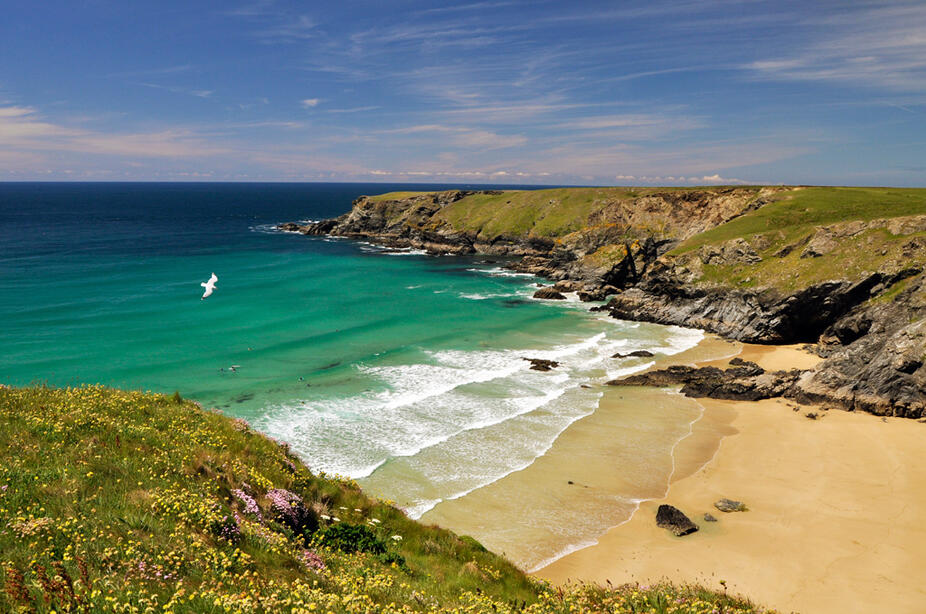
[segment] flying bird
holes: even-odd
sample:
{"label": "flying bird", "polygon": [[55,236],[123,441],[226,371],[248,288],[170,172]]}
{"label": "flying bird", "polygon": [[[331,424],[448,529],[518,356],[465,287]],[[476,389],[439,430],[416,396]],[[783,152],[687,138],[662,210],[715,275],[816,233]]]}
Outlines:
{"label": "flying bird", "polygon": [[201,300],[205,299],[205,298],[210,296],[213,292],[215,288],[215,284],[218,279],[213,271],[210,278],[207,282],[202,282],[201,285],[205,290]]}

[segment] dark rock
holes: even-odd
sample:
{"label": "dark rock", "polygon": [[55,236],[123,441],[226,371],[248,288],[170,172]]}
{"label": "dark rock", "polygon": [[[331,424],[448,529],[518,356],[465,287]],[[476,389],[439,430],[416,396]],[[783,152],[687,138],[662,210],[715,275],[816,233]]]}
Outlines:
{"label": "dark rock", "polygon": [[813,412],[809,412],[804,416],[807,418],[811,420],[815,420],[819,417],[817,413]]}
{"label": "dark rock", "polygon": [[788,371],[779,371],[768,373],[754,363],[740,360],[736,365],[725,370],[711,366],[698,368],[678,365],[634,375],[618,380],[608,381],[607,385],[626,386],[647,386],[668,387],[682,385],[681,392],[692,397],[704,397],[737,400],[757,400],[788,395],[804,372],[796,370]]}
{"label": "dark rock", "polygon": [[619,353],[615,353],[611,358],[617,358],[640,357],[653,357],[656,355],[650,351],[644,350],[637,350],[625,354]]}
{"label": "dark rock", "polygon": [[550,360],[534,358],[526,358],[521,358],[531,363],[530,369],[545,372],[550,370],[559,366],[558,362]]}
{"label": "dark rock", "polygon": [[546,287],[538,290],[533,294],[533,298],[543,299],[550,300],[565,300],[565,296],[551,287]]}
{"label": "dark rock", "polygon": [[714,503],[714,507],[721,511],[726,513],[747,511],[746,505],[741,502],[732,500],[726,498],[722,498]]}
{"label": "dark rock", "polygon": [[703,517],[703,519],[707,522],[717,522],[717,518],[713,516],[713,515],[709,513],[705,513]]}
{"label": "dark rock", "polygon": [[663,504],[658,507],[656,518],[657,526],[670,530],[675,536],[683,536],[694,532],[698,530],[698,526],[694,523],[682,512],[676,508],[670,505]]}
{"label": "dark rock", "polygon": [[596,288],[578,291],[578,296],[581,301],[586,302],[597,302],[607,300],[608,296],[618,293],[620,290],[614,286],[608,285],[604,285]]}
{"label": "dark rock", "polygon": [[577,291],[583,287],[583,282],[575,280],[565,279],[556,282],[553,287],[556,291],[561,292],[573,292]]}

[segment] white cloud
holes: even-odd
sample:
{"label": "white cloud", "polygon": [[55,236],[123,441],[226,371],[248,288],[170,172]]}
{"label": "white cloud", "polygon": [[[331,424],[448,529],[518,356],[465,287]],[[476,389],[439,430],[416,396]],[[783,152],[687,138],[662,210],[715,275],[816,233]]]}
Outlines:
{"label": "white cloud", "polygon": [[12,106],[10,107],[0,108],[0,118],[19,117],[32,114],[36,111],[30,107],[20,107]]}
{"label": "white cloud", "polygon": [[753,183],[744,180],[733,178],[726,178],[722,177],[718,174],[697,177],[693,176],[687,177],[683,176],[663,175],[616,175],[615,179],[620,182],[627,181],[640,184],[665,185],[690,184],[699,185],[740,185]]}
{"label": "white cloud", "polygon": [[166,130],[157,132],[110,134],[64,126],[42,120],[34,108],[27,107],[0,107],[0,148],[5,148],[9,151],[20,150],[54,152],[59,151],[149,157],[179,157],[204,156],[225,153],[226,149],[207,144],[197,135],[185,130]]}
{"label": "white cloud", "polygon": [[304,99],[300,101],[301,106],[306,109],[315,107],[322,101],[318,98],[307,98],[309,99]]}

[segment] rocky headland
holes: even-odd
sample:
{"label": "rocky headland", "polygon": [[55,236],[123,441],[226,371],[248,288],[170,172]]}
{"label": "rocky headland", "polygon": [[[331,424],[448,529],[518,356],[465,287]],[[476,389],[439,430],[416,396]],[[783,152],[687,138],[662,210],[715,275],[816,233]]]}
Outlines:
{"label": "rocky headland", "polygon": [[[780,374],[732,375],[763,380],[745,392],[735,392],[736,386],[720,385],[727,398],[747,398],[759,388],[765,396],[786,396],[800,400],[878,414],[919,418],[926,415],[926,190],[912,189],[752,186],[704,188],[578,188],[526,191],[448,191],[421,193],[395,193],[356,199],[351,211],[337,218],[307,225],[288,223],[279,228],[309,235],[329,235],[368,240],[390,247],[421,249],[433,254],[497,254],[513,257],[510,268],[542,276],[556,283],[538,291],[538,298],[554,299],[573,291],[584,301],[609,301],[597,307],[617,318],[694,327],[745,342],[772,344],[804,343],[825,359],[813,370]],[[692,385],[679,374],[658,385]]]}

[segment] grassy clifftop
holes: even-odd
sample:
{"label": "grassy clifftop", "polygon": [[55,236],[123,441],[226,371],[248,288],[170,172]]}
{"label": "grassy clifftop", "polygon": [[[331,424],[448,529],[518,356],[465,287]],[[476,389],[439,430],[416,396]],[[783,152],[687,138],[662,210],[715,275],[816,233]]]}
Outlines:
{"label": "grassy clifftop", "polygon": [[475,540],[414,522],[386,502],[369,499],[353,482],[315,475],[281,445],[253,431],[245,422],[231,420],[179,398],[94,387],[70,389],[0,387],[0,447],[5,451],[0,470],[0,611],[9,612],[473,612],[710,612],[721,606],[725,612],[757,612],[751,604],[693,587],[624,587],[613,591],[592,587],[551,589],[531,580],[504,559],[484,550]]}
{"label": "grassy clifftop", "polygon": [[474,194],[452,204],[440,211],[436,217],[449,223],[455,229],[491,236],[503,235],[516,236],[531,234],[538,237],[556,238],[582,229],[595,212],[600,211],[611,202],[631,199],[631,192],[621,188],[565,188],[530,191],[512,191],[496,195],[488,194]]}
{"label": "grassy clifftop", "polygon": [[[926,218],[926,189],[808,187],[775,195],[768,204],[691,238],[672,250],[667,256],[695,264],[697,281],[743,287],[768,286],[790,291],[830,279],[859,279],[874,272],[897,273],[903,269],[926,266]],[[737,253],[728,258],[724,251],[731,248]]]}
{"label": "grassy clifftop", "polygon": [[737,238],[749,238],[758,234],[775,233],[775,238],[783,245],[788,241],[796,240],[810,232],[816,226],[854,220],[870,221],[874,219],[926,214],[926,189],[919,188],[804,187],[780,193],[771,198],[770,202],[731,221],[693,237],[677,248],[674,253],[682,253],[710,243],[718,243]]}
{"label": "grassy clifftop", "polygon": [[421,232],[448,237],[466,237],[471,243],[490,245],[502,241],[554,240],[576,238],[576,234],[609,233],[629,238],[651,235],[680,239],[727,221],[753,206],[761,196],[781,190],[767,187],[655,188],[613,188],[561,188],[540,190],[468,192],[455,191],[433,192],[396,192],[358,198],[352,212],[339,220],[343,225],[326,226],[324,232],[365,234],[412,238]]}

